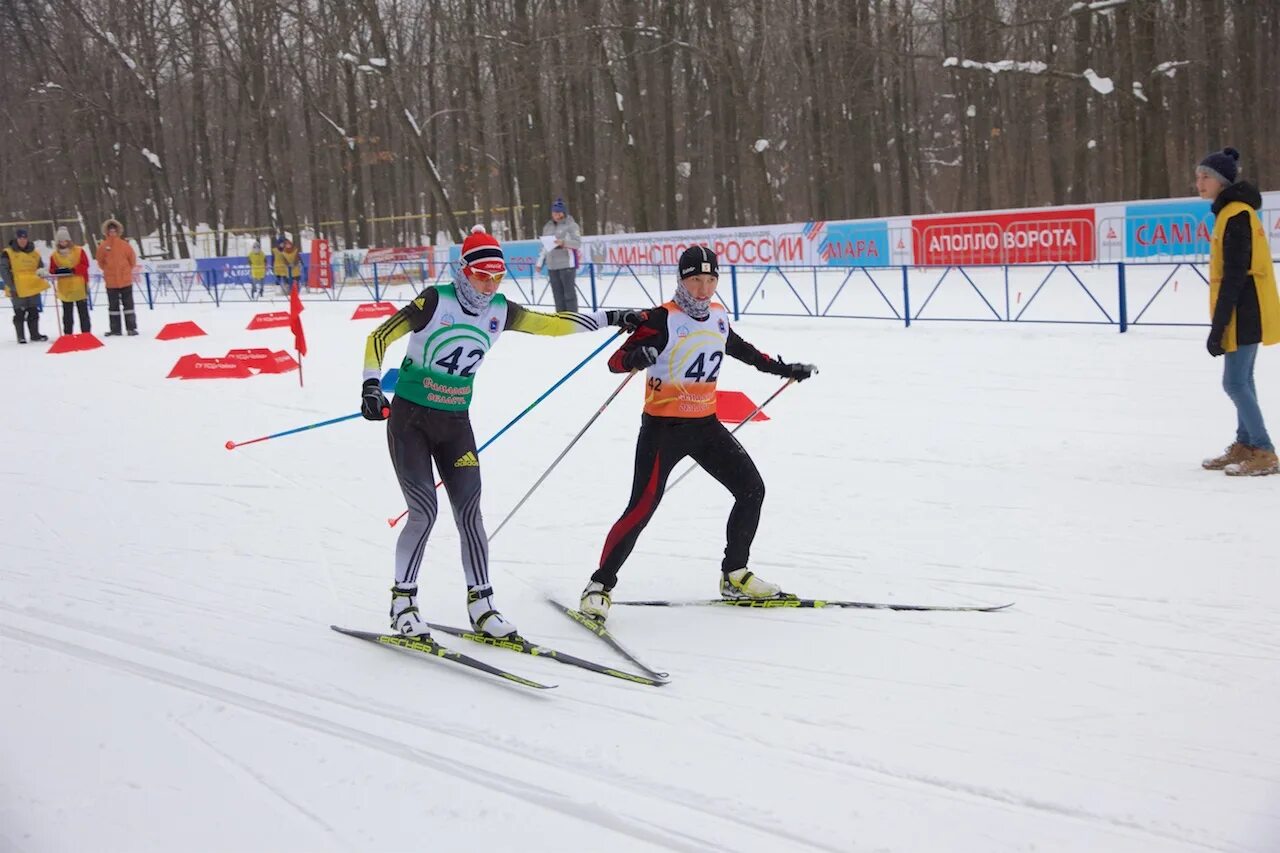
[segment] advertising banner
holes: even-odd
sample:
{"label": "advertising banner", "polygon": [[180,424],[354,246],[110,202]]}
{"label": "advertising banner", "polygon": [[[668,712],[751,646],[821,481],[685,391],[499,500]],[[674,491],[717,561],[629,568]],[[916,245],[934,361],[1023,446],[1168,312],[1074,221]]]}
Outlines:
{"label": "advertising banner", "polygon": [[1213,220],[1209,202],[1204,200],[1192,200],[1164,203],[1128,205],[1125,209],[1125,254],[1127,258],[1138,259],[1157,257],[1179,257],[1209,254]]}
{"label": "advertising banner", "polygon": [[1095,259],[1094,208],[1054,208],[1008,212],[913,218],[912,225],[915,264],[925,266],[984,264],[1015,264],[1057,262],[1090,262]]}

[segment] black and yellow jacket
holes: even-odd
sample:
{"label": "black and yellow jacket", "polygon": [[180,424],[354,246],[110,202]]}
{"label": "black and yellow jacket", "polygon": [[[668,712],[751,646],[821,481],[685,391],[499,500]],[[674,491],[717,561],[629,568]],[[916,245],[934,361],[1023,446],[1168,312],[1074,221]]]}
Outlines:
{"label": "black and yellow jacket", "polygon": [[1246,181],[1239,181],[1225,188],[1211,206],[1215,219],[1210,252],[1210,290],[1211,340],[1220,340],[1224,351],[1231,352],[1243,345],[1258,344],[1270,345],[1280,342],[1280,299],[1267,236],[1258,213],[1263,203],[1259,191]]}

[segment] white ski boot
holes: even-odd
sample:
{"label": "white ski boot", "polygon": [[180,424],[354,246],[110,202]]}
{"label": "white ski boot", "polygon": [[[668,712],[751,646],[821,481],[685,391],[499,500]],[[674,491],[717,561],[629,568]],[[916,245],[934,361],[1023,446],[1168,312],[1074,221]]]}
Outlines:
{"label": "white ski boot", "polygon": [[416,604],[417,586],[396,586],[391,587],[392,597],[390,612],[391,628],[393,632],[406,636],[430,639],[429,627],[421,617]]}
{"label": "white ski boot", "polygon": [[601,622],[606,621],[611,605],[611,591],[598,582],[590,581],[581,595],[579,611],[584,615]]}
{"label": "white ski boot", "polygon": [[721,598],[729,600],[740,600],[744,599],[759,600],[781,598],[785,597],[778,585],[763,580],[744,567],[722,575],[720,586]]}
{"label": "white ski boot", "polygon": [[467,599],[469,616],[472,626],[476,631],[497,639],[515,636],[518,634],[516,626],[504,618],[494,605],[492,598],[493,592],[490,586],[469,587]]}

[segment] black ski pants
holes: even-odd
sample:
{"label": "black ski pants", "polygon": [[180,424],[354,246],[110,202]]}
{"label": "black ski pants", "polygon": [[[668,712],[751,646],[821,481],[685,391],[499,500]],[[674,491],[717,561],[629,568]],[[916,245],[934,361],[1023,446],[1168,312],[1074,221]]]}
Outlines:
{"label": "black ski pants", "polygon": [[750,548],[757,529],[765,491],[764,483],[754,463],[743,447],[715,416],[693,419],[661,417],[644,414],[642,420],[636,450],[635,466],[630,503],[606,537],[599,568],[591,578],[609,588],[615,587],[618,573],[661,501],[669,476],[676,465],[687,455],[732,493],[735,500],[728,519],[722,572],[728,573],[748,565]]}

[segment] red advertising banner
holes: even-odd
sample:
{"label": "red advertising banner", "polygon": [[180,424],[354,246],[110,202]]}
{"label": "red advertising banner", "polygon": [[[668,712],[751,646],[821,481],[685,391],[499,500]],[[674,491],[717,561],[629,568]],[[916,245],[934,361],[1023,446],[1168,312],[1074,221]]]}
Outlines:
{"label": "red advertising banner", "polygon": [[327,240],[312,240],[310,262],[307,288],[331,288],[333,284],[333,275],[330,246]]}
{"label": "red advertising banner", "polygon": [[912,220],[914,260],[918,266],[1072,262],[1090,262],[1095,260],[1095,212],[1093,208],[1076,208],[940,217],[916,218]]}

